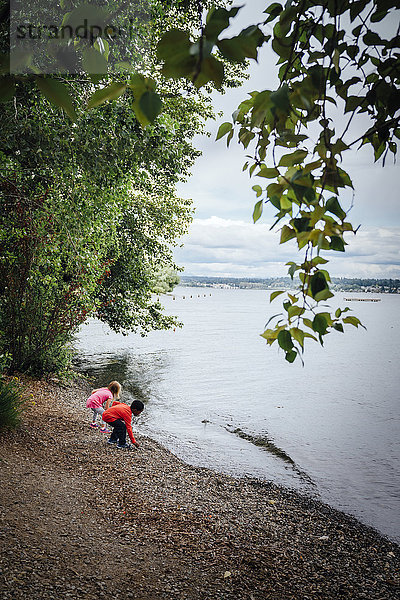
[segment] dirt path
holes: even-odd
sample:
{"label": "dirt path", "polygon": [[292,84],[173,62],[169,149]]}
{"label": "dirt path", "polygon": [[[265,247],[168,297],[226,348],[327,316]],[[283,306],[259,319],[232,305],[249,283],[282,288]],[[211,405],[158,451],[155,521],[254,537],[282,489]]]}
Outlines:
{"label": "dirt path", "polygon": [[370,599],[384,600],[399,597],[399,548],[356,521],[324,505],[299,496],[293,492],[253,480],[241,480],[186,465],[152,440],[137,435],[142,447],[137,451],[121,451],[107,445],[104,435],[88,428],[88,413],[83,408],[87,392],[86,385],[63,388],[53,384],[31,381],[29,385],[35,402],[31,401],[19,434],[3,434],[0,440],[1,489],[0,536],[0,595],[3,600],[130,598],[138,600],[219,599],[245,600]]}

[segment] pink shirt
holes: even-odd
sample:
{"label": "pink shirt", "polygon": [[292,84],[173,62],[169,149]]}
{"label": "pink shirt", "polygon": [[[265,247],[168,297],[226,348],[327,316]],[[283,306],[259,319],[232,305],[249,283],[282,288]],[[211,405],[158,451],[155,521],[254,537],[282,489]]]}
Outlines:
{"label": "pink shirt", "polygon": [[98,408],[102,406],[108,399],[112,399],[113,395],[111,391],[107,388],[101,388],[95,392],[87,399],[86,406],[89,408]]}

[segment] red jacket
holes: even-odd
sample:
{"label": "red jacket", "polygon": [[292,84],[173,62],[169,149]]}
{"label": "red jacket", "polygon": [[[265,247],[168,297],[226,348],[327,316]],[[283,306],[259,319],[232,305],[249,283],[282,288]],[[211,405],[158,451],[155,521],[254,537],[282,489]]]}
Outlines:
{"label": "red jacket", "polygon": [[135,445],[136,441],[133,435],[131,423],[132,419],[132,411],[128,405],[117,401],[113,401],[111,408],[110,406],[101,416],[102,420],[108,423],[112,423],[114,421],[118,419],[122,419],[125,423],[129,437],[132,443]]}

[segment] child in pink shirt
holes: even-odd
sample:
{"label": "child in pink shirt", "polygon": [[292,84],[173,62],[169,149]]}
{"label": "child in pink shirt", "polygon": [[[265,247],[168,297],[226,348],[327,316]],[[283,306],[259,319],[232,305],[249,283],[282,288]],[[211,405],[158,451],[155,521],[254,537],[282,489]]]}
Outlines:
{"label": "child in pink shirt", "polygon": [[[87,408],[91,408],[93,412],[93,418],[90,427],[94,429],[99,428],[96,422],[97,418],[97,415],[102,415],[104,411],[108,409],[112,400],[116,400],[120,398],[121,385],[116,381],[112,381],[108,386],[94,390],[93,390],[86,403]],[[110,433],[103,420],[103,424],[99,431],[105,433]]]}

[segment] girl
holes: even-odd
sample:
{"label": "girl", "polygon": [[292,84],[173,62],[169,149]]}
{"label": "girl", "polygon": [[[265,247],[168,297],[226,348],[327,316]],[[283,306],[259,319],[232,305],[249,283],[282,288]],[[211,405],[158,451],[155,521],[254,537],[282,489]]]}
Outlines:
{"label": "girl", "polygon": [[[112,400],[116,400],[120,398],[121,385],[116,381],[112,381],[108,386],[94,390],[92,392],[86,403],[87,408],[91,408],[93,411],[93,418],[90,427],[94,429],[99,427],[96,422],[97,415],[102,415],[104,411],[108,409]],[[104,433],[110,433],[105,424],[104,421],[100,431]]]}

